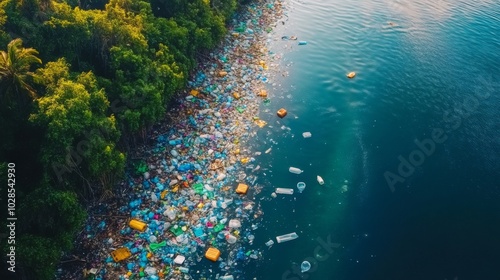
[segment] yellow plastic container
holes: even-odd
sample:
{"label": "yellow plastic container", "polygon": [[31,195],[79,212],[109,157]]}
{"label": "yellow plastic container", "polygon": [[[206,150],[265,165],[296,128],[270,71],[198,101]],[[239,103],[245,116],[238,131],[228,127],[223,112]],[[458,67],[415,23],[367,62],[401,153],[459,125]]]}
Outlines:
{"label": "yellow plastic container", "polygon": [[248,185],[244,184],[240,184],[242,183],[238,184],[236,191],[236,193],[241,194],[246,194],[248,190]]}
{"label": "yellow plastic container", "polygon": [[351,72],[347,74],[347,77],[351,79],[355,77],[356,73],[355,72]]}
{"label": "yellow plastic container", "polygon": [[233,95],[234,98],[236,99],[240,99],[241,97],[239,93],[238,92],[234,92]]}
{"label": "yellow plastic container", "polygon": [[120,248],[112,252],[111,251],[111,256],[115,262],[119,262],[124,260],[128,258],[132,255],[129,249],[125,247],[121,248]]}
{"label": "yellow plastic container", "polygon": [[132,228],[140,231],[143,232],[146,230],[147,226],[147,224],[141,221],[133,219],[131,219],[129,223],[129,226]]}
{"label": "yellow plastic container", "polygon": [[219,258],[221,253],[220,252],[218,249],[211,247],[206,251],[205,256],[206,258],[214,262],[216,262]]}
{"label": "yellow plastic container", "polygon": [[255,123],[261,128],[262,128],[268,123],[262,120],[256,120]]}
{"label": "yellow plastic container", "polygon": [[199,92],[198,90],[194,90],[194,89],[190,91],[190,94],[195,97],[198,96]]}

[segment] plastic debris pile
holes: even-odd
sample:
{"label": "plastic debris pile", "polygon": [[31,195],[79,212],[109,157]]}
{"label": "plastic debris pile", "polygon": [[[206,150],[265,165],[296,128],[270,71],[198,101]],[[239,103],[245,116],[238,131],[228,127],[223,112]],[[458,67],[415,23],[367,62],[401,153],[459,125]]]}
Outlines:
{"label": "plastic debris pile", "polygon": [[[88,255],[84,275],[93,279],[202,279],[210,274],[196,275],[189,268],[200,262],[220,262],[220,279],[232,279],[234,265],[260,259],[262,255],[258,249],[244,250],[255,240],[251,230],[257,229],[256,223],[263,213],[253,198],[262,189],[256,183],[259,167],[246,144],[266,122],[258,118],[259,104],[269,102],[265,85],[268,81],[268,52],[264,47],[271,22],[281,15],[281,1],[262,1],[248,6],[248,11],[239,16],[220,49],[210,54],[189,83],[187,92],[179,98],[179,104],[169,110],[168,122],[154,132],[154,145],[139,149],[137,157],[144,159],[134,167],[136,174],[122,184],[122,200],[113,205],[108,205],[106,217],[93,216],[79,239],[80,245],[94,251]],[[273,245],[272,240],[265,245]]]}

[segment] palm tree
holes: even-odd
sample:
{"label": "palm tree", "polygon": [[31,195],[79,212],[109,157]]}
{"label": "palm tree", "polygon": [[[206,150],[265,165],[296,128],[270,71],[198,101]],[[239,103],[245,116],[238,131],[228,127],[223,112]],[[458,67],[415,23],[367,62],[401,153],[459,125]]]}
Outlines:
{"label": "palm tree", "polygon": [[35,63],[42,64],[41,60],[37,57],[38,51],[32,48],[22,48],[22,40],[18,38],[11,41],[7,46],[7,51],[0,51],[0,99],[7,101],[12,101],[12,99],[16,99],[22,103],[25,103],[27,97],[34,99],[37,97],[36,91],[31,87],[28,81],[28,77],[32,77],[33,73],[29,71],[32,64]]}

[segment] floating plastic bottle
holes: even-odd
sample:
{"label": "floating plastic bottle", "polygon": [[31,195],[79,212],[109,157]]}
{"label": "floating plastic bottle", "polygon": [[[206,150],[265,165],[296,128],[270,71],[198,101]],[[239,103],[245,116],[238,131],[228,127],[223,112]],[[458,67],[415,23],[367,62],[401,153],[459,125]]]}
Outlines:
{"label": "floating plastic bottle", "polygon": [[294,192],[294,190],[289,188],[276,188],[275,193],[279,194],[283,194],[292,195]]}
{"label": "floating plastic bottle", "polygon": [[298,184],[297,182],[297,188],[299,191],[299,193],[302,193],[306,186],[307,185],[303,182],[299,182]]}
{"label": "floating plastic bottle", "polygon": [[248,239],[251,244],[255,238],[255,236],[250,234],[250,235],[247,236]]}
{"label": "floating plastic bottle", "polygon": [[152,267],[146,267],[144,270],[144,272],[148,275],[155,275],[157,271],[156,268]]}
{"label": "floating plastic bottle", "polygon": [[322,177],[318,175],[317,178],[318,183],[321,185],[325,184],[324,183],[324,181]]}
{"label": "floating plastic bottle", "polygon": [[179,155],[177,151],[173,149],[173,150],[170,151],[171,155],[175,157],[178,157]]}
{"label": "floating plastic bottle", "polygon": [[226,241],[230,244],[234,244],[237,240],[238,239],[234,236],[230,234],[229,234],[227,235],[226,236]]}
{"label": "floating plastic bottle", "polygon": [[266,242],[265,245],[269,247],[273,245],[274,245],[274,241],[272,240],[270,240]]}
{"label": "floating plastic bottle", "polygon": [[285,234],[286,235],[277,236],[276,239],[278,243],[281,243],[293,240],[299,237],[298,236],[294,231],[293,233]]}
{"label": "floating plastic bottle", "polygon": [[304,261],[303,263],[302,261],[301,268],[301,272],[303,273],[309,271],[311,267],[311,265],[308,261]]}
{"label": "floating plastic bottle", "polygon": [[156,243],[157,241],[157,237],[153,235],[152,234],[149,238],[150,243]]}
{"label": "floating plastic bottle", "polygon": [[228,276],[223,276],[219,277],[219,280],[234,280],[234,277],[231,275],[226,275]]}
{"label": "floating plastic bottle", "polygon": [[299,168],[294,167],[290,167],[289,170],[289,172],[296,174],[300,174],[304,171],[299,169]]}
{"label": "floating plastic bottle", "polygon": [[183,273],[189,273],[189,268],[185,267],[179,267],[179,271]]}

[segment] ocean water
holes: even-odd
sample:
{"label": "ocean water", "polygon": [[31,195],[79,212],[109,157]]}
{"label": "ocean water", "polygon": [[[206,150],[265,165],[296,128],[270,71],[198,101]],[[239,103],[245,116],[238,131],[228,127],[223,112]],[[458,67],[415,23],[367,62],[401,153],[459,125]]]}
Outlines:
{"label": "ocean water", "polygon": [[[254,245],[246,248],[263,249],[263,259],[241,268],[245,279],[413,279],[500,279],[500,2],[492,0],[479,1],[420,0],[412,1],[390,0],[356,1],[352,0],[286,1],[286,15],[269,36],[271,51],[280,57],[278,65],[270,65],[276,75],[269,86],[271,104],[261,107],[260,118],[269,122],[252,142],[253,150],[264,152],[258,159],[262,168],[259,183],[265,187],[257,197],[261,202],[264,218],[256,231]],[[301,195],[270,197],[275,187],[294,188],[301,180],[308,185]],[[268,248],[262,244],[276,236],[296,231],[300,238]],[[300,47],[296,41],[280,40],[283,35],[295,35],[309,44]],[[304,260],[309,260],[313,266],[309,272],[300,273],[298,266]],[[282,107],[288,110],[286,118],[278,119],[274,113]],[[305,170],[299,175],[288,173],[290,165]],[[326,185],[320,186],[316,181],[317,174],[323,177]],[[301,133],[311,131],[312,137],[304,140]],[[358,73],[354,79],[345,78],[350,71]]]}

